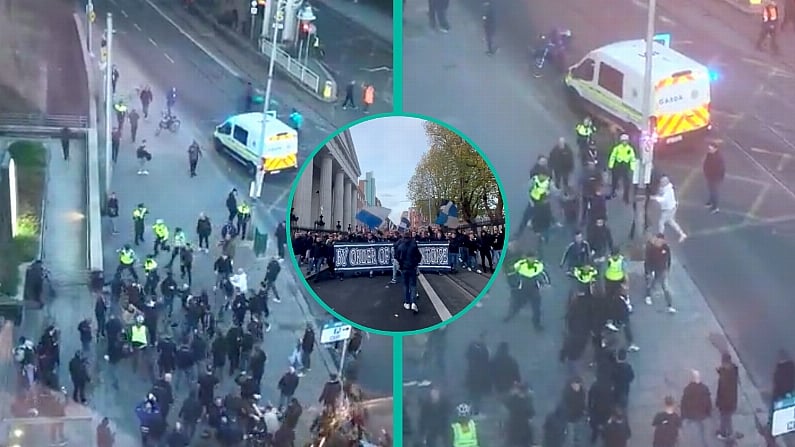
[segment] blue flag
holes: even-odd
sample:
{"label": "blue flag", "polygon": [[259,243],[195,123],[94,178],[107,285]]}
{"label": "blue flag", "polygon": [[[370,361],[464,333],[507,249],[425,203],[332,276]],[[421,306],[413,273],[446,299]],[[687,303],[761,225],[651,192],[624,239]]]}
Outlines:
{"label": "blue flag", "polygon": [[445,200],[442,205],[439,209],[439,213],[436,220],[436,224],[450,228],[458,228],[458,211],[456,206],[453,202],[449,200]]}

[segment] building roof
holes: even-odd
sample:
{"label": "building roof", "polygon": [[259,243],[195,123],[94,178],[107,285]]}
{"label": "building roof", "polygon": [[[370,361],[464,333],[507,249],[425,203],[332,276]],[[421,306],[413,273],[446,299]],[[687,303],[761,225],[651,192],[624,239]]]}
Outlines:
{"label": "building roof", "polygon": [[[645,70],[646,41],[642,39],[616,42],[600,48],[596,52],[602,53],[606,62],[623,72],[634,72],[643,77]],[[653,81],[666,78],[675,73],[687,70],[702,71],[707,74],[707,67],[695,60],[673,49],[655,42],[653,42],[653,63],[652,67]]]}

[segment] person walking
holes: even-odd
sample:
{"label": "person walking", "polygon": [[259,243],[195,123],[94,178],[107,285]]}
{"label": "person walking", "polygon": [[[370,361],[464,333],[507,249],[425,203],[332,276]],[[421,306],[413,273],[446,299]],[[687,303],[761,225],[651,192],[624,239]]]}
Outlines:
{"label": "person walking", "polygon": [[142,111],[144,119],[148,119],[148,115],[149,107],[153,99],[153,95],[151,89],[151,87],[147,85],[142,88],[140,92],[139,97],[142,107]]}
{"label": "person walking", "polygon": [[718,382],[715,405],[719,413],[719,427],[717,433],[718,439],[725,441],[735,438],[732,418],[738,407],[739,370],[737,365],[733,363],[730,353],[723,353],[721,357],[721,365],[717,368],[718,378]]}
{"label": "person walking", "polygon": [[721,152],[716,144],[710,143],[708,146],[708,151],[704,159],[702,169],[705,178],[708,194],[708,199],[705,206],[714,214],[719,212],[719,189],[725,177],[726,171],[725,161]]}
{"label": "person walking", "polygon": [[349,106],[353,109],[356,109],[356,105],[354,99],[354,91],[356,84],[356,80],[351,80],[345,89],[345,97],[342,106],[343,110],[347,110]]}
{"label": "person walking", "polygon": [[485,53],[489,55],[494,55],[497,50],[494,40],[496,32],[496,19],[494,3],[490,0],[486,0],[483,4],[483,11],[482,20],[485,40],[487,48]]}
{"label": "person walking", "polygon": [[660,205],[660,216],[658,221],[657,230],[658,233],[664,234],[666,225],[671,226],[679,235],[679,243],[683,242],[688,236],[681,227],[676,220],[676,213],[678,205],[674,188],[669,176],[662,176],[660,180],[660,185],[658,194],[650,197]]}
{"label": "person walking", "polygon": [[118,199],[115,192],[111,192],[108,198],[106,206],[106,214],[110,221],[112,234],[116,235],[119,233],[117,227],[117,222],[119,215],[119,206]]}
{"label": "person walking", "polygon": [[117,89],[117,85],[119,78],[119,72],[115,64],[112,68],[111,76],[112,92],[115,95]]}
{"label": "person walking", "polygon": [[664,397],[664,409],[655,415],[652,422],[654,429],[652,447],[677,447],[679,439],[679,433],[682,423],[681,418],[676,411],[675,400],[670,396]]}
{"label": "person walking", "polygon": [[429,25],[431,29],[440,31],[444,33],[449,32],[450,28],[447,18],[447,10],[449,6],[449,0],[428,0],[428,7]]}
{"label": "person walking", "polygon": [[112,139],[111,144],[112,153],[111,156],[113,163],[117,162],[120,147],[121,137],[121,132],[119,128],[113,128],[111,136]]}
{"label": "person walking", "polygon": [[140,117],[136,109],[132,109],[128,115],[128,119],[130,124],[131,142],[135,143],[138,129],[138,125]]}
{"label": "person walking", "polygon": [[362,96],[363,112],[365,113],[369,113],[369,108],[373,105],[375,96],[375,89],[373,85],[366,82],[363,86]]}
{"label": "person walking", "polygon": [[688,426],[695,428],[700,442],[703,447],[710,447],[706,437],[706,430],[705,422],[711,417],[712,409],[711,393],[708,387],[702,383],[700,372],[696,370],[691,370],[691,382],[684,388],[681,400],[681,416]]}
{"label": "person walking", "polygon": [[193,140],[192,144],[189,146],[188,151],[189,165],[190,177],[196,177],[196,170],[199,159],[203,155],[200,147],[196,140]]}
{"label": "person walking", "polygon": [[395,255],[398,261],[402,275],[404,287],[404,309],[413,311],[416,315],[419,311],[416,301],[416,292],[418,276],[418,267],[422,259],[422,255],[415,240],[410,235],[406,235],[404,242],[397,247]]}
{"label": "person walking", "polygon": [[63,127],[61,130],[61,141],[63,156],[65,161],[69,161],[70,151],[70,146],[71,132],[68,127]]}

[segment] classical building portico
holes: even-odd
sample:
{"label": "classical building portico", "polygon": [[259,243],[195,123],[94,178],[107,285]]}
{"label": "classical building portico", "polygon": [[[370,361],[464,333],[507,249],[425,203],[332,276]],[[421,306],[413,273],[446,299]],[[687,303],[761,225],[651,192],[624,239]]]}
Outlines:
{"label": "classical building portico", "polygon": [[[353,142],[348,130],[334,138],[322,148],[308,164],[299,181],[292,205],[294,215],[299,219],[294,225],[300,228],[336,230],[338,222],[344,232],[350,225],[355,226],[355,217],[357,208],[355,188],[361,173]],[[320,226],[321,216],[324,225]]]}

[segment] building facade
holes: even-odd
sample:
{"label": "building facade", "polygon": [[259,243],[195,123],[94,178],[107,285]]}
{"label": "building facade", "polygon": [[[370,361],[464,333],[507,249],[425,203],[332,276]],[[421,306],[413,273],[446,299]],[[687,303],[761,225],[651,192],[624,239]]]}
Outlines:
{"label": "building facade", "polygon": [[365,195],[365,180],[358,180],[357,195],[357,209],[361,209],[367,206]]}
{"label": "building facade", "polygon": [[336,230],[338,225],[343,230],[355,225],[355,216],[359,207],[359,193],[358,182],[361,172],[353,141],[348,130],[332,139],[318,152],[301,175],[292,206],[298,221],[294,224],[301,228]]}
{"label": "building facade", "polygon": [[369,171],[365,173],[364,186],[365,200],[368,206],[381,206],[376,204],[376,181],[373,171]]}
{"label": "building facade", "polygon": [[411,228],[418,228],[425,225],[426,220],[421,210],[415,207],[411,207],[408,211],[408,216]]}

